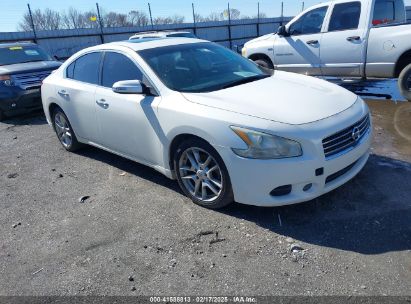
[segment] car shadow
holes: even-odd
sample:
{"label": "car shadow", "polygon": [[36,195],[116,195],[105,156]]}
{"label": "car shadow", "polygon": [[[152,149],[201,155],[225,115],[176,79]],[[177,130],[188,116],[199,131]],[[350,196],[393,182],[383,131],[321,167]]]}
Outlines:
{"label": "car shadow", "polygon": [[262,208],[237,204],[227,207],[222,213],[249,221],[278,234],[306,243],[365,254],[379,254],[394,251],[411,250],[411,164],[382,156],[372,155],[363,170],[351,181],[339,188],[310,202],[273,208]]}
{"label": "car shadow", "polygon": [[10,117],[6,117],[4,121],[0,122],[3,124],[13,126],[34,125],[42,125],[47,124],[47,121],[44,114],[43,110],[39,109],[41,110],[38,110],[23,114]]}
{"label": "car shadow", "polygon": [[120,170],[157,184],[161,186],[166,187],[182,195],[184,195],[179,187],[177,182],[168,178],[154,169],[131,160],[125,158],[100,149],[92,146],[88,146],[76,152],[79,155],[101,162],[105,163],[111,166],[115,167]]}
{"label": "car shadow", "polygon": [[[378,254],[393,251],[411,250],[411,164],[382,156],[371,155],[367,164],[361,172],[352,180],[338,189],[309,202],[293,205],[278,207],[261,207],[249,206],[235,203],[217,212],[254,223],[277,234],[292,238],[301,242],[365,254]],[[157,184],[184,195],[175,181],[169,179],[153,169],[99,149],[92,147],[81,150],[78,154],[107,164],[129,173]]]}

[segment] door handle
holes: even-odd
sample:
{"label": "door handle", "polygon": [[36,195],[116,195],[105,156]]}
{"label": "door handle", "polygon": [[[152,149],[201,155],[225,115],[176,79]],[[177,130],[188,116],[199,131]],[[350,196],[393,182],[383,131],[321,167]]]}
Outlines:
{"label": "door handle", "polygon": [[59,92],[58,90],[58,94],[63,97],[69,97],[69,93],[68,93],[64,90],[60,90]]}
{"label": "door handle", "polygon": [[101,100],[96,100],[96,104],[105,109],[107,109],[109,106],[108,102],[107,104],[105,100],[106,99],[99,99]]}
{"label": "door handle", "polygon": [[351,42],[354,41],[359,41],[361,38],[358,36],[350,36],[352,37],[347,37],[346,40]]}
{"label": "door handle", "polygon": [[319,43],[318,40],[310,40],[306,42],[308,45],[315,45]]}

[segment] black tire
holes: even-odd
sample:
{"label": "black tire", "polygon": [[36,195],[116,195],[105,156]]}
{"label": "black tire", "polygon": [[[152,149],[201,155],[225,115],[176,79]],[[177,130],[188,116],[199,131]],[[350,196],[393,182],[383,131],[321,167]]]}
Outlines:
{"label": "black tire", "polygon": [[401,72],[398,79],[398,83],[399,89],[402,95],[403,96],[409,101],[411,101],[411,64],[410,64],[404,68]]}
{"label": "black tire", "polygon": [[[232,203],[234,199],[233,192],[229,175],[225,165],[222,159],[216,150],[206,142],[202,140],[194,138],[192,138],[185,141],[178,146],[176,153],[174,153],[174,166],[178,182],[180,187],[186,196],[190,198],[194,203],[203,207],[211,209],[220,209]],[[221,182],[221,187],[217,196],[212,200],[202,200],[192,194],[183,181],[180,171],[182,161],[187,153],[187,151],[191,151],[191,149],[198,149],[204,152],[203,156],[207,159],[207,153],[212,159],[210,166],[217,164],[220,170],[218,176]],[[192,174],[197,176],[198,182],[203,183],[198,175],[200,170]],[[207,178],[203,173],[203,178],[205,178],[207,183]]]}
{"label": "black tire", "polygon": [[[57,136],[57,137],[64,148],[65,149],[70,152],[74,152],[78,150],[82,147],[82,144],[78,142],[78,141],[69,121],[67,117],[63,111],[59,108],[56,108],[53,112],[52,114],[53,128]],[[56,125],[56,119],[61,122],[61,118],[64,118],[67,124],[68,132],[69,132],[71,137],[71,141],[70,142],[66,141],[64,141],[62,137],[59,133],[59,128],[57,123]]]}
{"label": "black tire", "polygon": [[271,61],[269,61],[269,60],[262,58],[258,59],[253,61],[260,66],[265,69],[273,70],[274,68],[274,67]]}
{"label": "black tire", "polygon": [[0,123],[2,120],[3,122],[6,117],[4,113],[2,113],[4,112],[0,110]]}

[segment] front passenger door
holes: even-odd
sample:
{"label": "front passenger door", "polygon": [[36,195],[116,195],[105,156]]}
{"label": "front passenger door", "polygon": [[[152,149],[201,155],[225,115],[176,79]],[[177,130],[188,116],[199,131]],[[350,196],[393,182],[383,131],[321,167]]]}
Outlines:
{"label": "front passenger door", "polygon": [[115,82],[126,80],[138,80],[143,81],[144,76],[138,67],[131,58],[124,54],[112,51],[106,51],[103,58],[103,63],[101,75],[101,87],[97,88],[95,98],[96,102],[95,104],[99,128],[99,144],[113,151],[132,158],[141,162],[151,164],[156,162],[155,157],[156,153],[159,149],[159,141],[153,126],[156,126],[156,105],[161,97],[155,96],[149,96],[141,94],[121,94],[113,92],[112,87]]}
{"label": "front passenger door", "polygon": [[304,14],[288,26],[287,30],[290,36],[286,37],[280,36],[276,39],[274,50],[275,65],[276,69],[311,75],[321,75],[320,63],[320,49],[322,34],[321,33],[328,6],[323,6],[321,7],[312,9]]}

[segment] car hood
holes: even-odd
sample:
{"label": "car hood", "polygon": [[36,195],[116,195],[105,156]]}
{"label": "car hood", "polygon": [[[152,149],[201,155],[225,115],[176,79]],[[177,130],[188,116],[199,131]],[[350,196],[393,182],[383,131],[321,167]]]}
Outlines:
{"label": "car hood", "polygon": [[269,33],[271,34],[268,34],[255,38],[251,40],[250,40],[244,44],[246,46],[252,44],[252,43],[268,39],[274,36],[276,34]]}
{"label": "car hood", "polygon": [[14,64],[2,66],[0,66],[0,75],[11,74],[25,73],[32,72],[47,70],[52,70],[56,69],[60,67],[62,63],[57,61],[40,61],[38,62],[31,62]]}
{"label": "car hood", "polygon": [[291,73],[276,71],[272,77],[233,87],[217,91],[206,93],[183,93],[186,99],[192,102],[224,110],[278,122],[290,124],[303,124],[321,120],[339,113],[351,107],[356,101],[358,97],[349,91],[331,83],[312,77]]}

